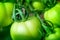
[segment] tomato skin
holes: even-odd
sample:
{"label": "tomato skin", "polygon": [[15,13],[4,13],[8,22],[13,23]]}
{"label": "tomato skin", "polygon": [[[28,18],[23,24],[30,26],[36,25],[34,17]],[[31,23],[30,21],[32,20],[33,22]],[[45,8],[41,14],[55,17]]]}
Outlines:
{"label": "tomato skin", "polygon": [[[12,20],[12,11],[13,11],[13,6],[14,4],[13,3],[9,3],[10,2],[2,3],[2,4],[0,3],[1,5],[0,5],[0,9],[2,9],[0,10],[0,19],[1,20],[0,23],[2,27],[5,27],[9,25],[14,21]],[[2,6],[3,5],[3,6]]]}
{"label": "tomato skin", "polygon": [[[20,36],[23,34],[25,35],[27,35],[28,32],[27,32],[27,30],[25,29],[26,26],[25,26],[25,24],[22,22],[21,23],[15,22],[11,28],[11,31],[10,31],[11,33],[10,33],[13,40],[16,40],[19,39]],[[23,35],[22,37],[24,37]],[[15,27],[16,26],[16,27]],[[24,31],[25,31],[25,32]],[[20,33],[21,32],[21,33]],[[27,33],[26,32],[27,32]],[[21,35],[20,34],[21,34]]]}
{"label": "tomato skin", "polygon": [[55,34],[60,34],[60,28],[56,28],[53,30],[57,33]]}
{"label": "tomato skin", "polygon": [[24,22],[14,22],[11,27],[10,33],[13,40],[19,40],[17,39],[21,40],[25,40],[23,39],[29,40],[40,39],[39,27],[40,29],[41,27],[40,21],[36,18],[34,16],[33,19],[28,18],[30,19]]}
{"label": "tomato skin", "polygon": [[11,17],[13,11],[14,3],[9,2],[5,2],[7,3],[4,3],[7,13],[8,16]]}
{"label": "tomato skin", "polygon": [[58,35],[56,34],[50,34],[49,36],[44,39],[47,40],[60,40],[60,37],[58,33]]}
{"label": "tomato skin", "polygon": [[32,4],[33,8],[36,10],[40,10],[44,9],[44,5],[40,2],[36,1],[35,3],[35,0]]}
{"label": "tomato skin", "polygon": [[13,21],[12,19],[13,9],[14,4],[12,3],[6,2],[5,4],[4,2],[6,13],[6,17],[4,18],[6,18],[3,24],[3,26],[7,26],[11,24]]}
{"label": "tomato skin", "polygon": [[60,28],[56,28],[54,29],[55,33],[51,34],[47,37],[46,36],[45,40],[60,40]]}
{"label": "tomato skin", "polygon": [[[32,20],[27,20],[25,23],[29,29],[32,35],[34,36],[35,35],[36,37],[36,32],[38,32],[37,28],[38,29],[42,27],[40,27],[41,25],[38,18],[34,17],[33,17],[29,19],[31,19]],[[34,27],[35,27],[35,28],[34,29]],[[32,30],[32,31],[31,32],[31,30]],[[33,32],[33,33],[32,34],[32,32]]]}
{"label": "tomato skin", "polygon": [[52,8],[44,13],[44,19],[50,21],[55,25],[60,25],[60,3],[58,3],[55,5],[56,6]]}
{"label": "tomato skin", "polygon": [[0,2],[0,25],[1,25],[3,20],[5,16],[5,12],[3,3]]}

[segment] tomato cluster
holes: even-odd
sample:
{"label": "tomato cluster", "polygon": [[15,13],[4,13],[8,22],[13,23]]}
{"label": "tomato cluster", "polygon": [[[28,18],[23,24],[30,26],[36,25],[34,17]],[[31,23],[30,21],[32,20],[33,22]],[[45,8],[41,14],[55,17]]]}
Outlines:
{"label": "tomato cluster", "polygon": [[[0,40],[60,40],[60,18],[59,20],[60,16],[60,2],[57,0],[58,1],[54,0],[15,0],[15,2],[8,2],[8,1],[4,2],[6,0],[0,2]],[[13,1],[14,0],[9,0],[9,1]]]}

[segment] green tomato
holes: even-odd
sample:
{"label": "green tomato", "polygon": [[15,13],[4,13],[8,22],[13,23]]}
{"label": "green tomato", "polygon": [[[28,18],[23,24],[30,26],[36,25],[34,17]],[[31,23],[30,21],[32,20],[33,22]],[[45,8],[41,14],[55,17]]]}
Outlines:
{"label": "green tomato", "polygon": [[35,0],[32,4],[33,8],[36,10],[40,10],[44,9],[44,5],[40,2],[36,1],[35,3]]}
{"label": "green tomato", "polygon": [[45,40],[60,40],[60,28],[56,28],[54,29],[55,33],[51,34],[47,37],[46,36]]}
{"label": "green tomato", "polygon": [[56,6],[52,8],[44,13],[44,19],[50,21],[55,25],[60,25],[60,3],[58,3],[55,5]]}
{"label": "green tomato", "polygon": [[56,35],[58,34],[50,34],[49,36],[44,39],[47,40],[60,40],[60,34]]}
{"label": "green tomato", "polygon": [[10,31],[11,37],[13,40],[39,40],[41,37],[41,35],[39,31],[40,31],[41,25],[41,24],[38,18],[34,17],[29,18],[27,21],[21,22],[14,22],[11,27]]}
{"label": "green tomato", "polygon": [[54,29],[56,33],[56,34],[60,34],[60,28],[56,28]]}
{"label": "green tomato", "polygon": [[3,3],[0,2],[0,25],[2,25],[2,21],[4,21],[5,13],[4,7]]}
{"label": "green tomato", "polygon": [[11,24],[13,22],[12,17],[14,4],[12,3],[6,2],[5,4],[4,2],[6,12],[7,16],[6,14],[6,19],[4,21],[3,26],[7,26]]}
{"label": "green tomato", "polygon": [[12,17],[13,5],[15,4],[7,2],[5,3],[0,3],[0,25],[3,27],[7,26],[11,24],[13,22]]}
{"label": "green tomato", "polygon": [[11,17],[12,15],[14,4],[15,3],[7,2],[5,3],[4,3],[6,10],[8,16]]}

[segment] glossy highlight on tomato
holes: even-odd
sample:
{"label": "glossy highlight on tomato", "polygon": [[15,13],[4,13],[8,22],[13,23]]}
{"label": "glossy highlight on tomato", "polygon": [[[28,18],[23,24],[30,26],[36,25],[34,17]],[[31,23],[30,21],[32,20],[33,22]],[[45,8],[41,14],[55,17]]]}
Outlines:
{"label": "glossy highlight on tomato", "polygon": [[13,40],[39,40],[41,37],[41,35],[39,31],[41,28],[41,24],[38,18],[36,17],[30,17],[29,19],[23,22],[14,22],[11,27],[10,34]]}

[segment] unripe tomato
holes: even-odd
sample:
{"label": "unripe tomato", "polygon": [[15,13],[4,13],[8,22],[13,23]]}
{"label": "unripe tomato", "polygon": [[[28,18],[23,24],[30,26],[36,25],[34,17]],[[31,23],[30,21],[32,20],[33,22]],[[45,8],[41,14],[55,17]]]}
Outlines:
{"label": "unripe tomato", "polygon": [[1,25],[3,20],[4,20],[5,15],[5,11],[4,8],[5,10],[3,3],[0,2],[0,25]]}
{"label": "unripe tomato", "polygon": [[60,28],[56,28],[53,30],[57,33],[55,34],[60,34]]}
{"label": "unripe tomato", "polygon": [[7,13],[8,16],[11,17],[13,11],[14,3],[9,2],[5,2],[4,4],[6,9],[5,9]]}
{"label": "unripe tomato", "polygon": [[58,3],[55,5],[56,6],[52,8],[44,13],[44,17],[46,21],[47,20],[51,22],[55,25],[59,25],[60,27],[60,3]]}
{"label": "unripe tomato", "polygon": [[34,17],[32,17],[27,20],[23,22],[14,22],[11,27],[10,32],[11,36],[13,40],[40,40],[41,36],[40,32],[39,32],[41,28],[41,24],[38,18]]}
{"label": "unripe tomato", "polygon": [[33,8],[36,10],[40,10],[44,9],[44,7],[43,3],[36,1],[35,3],[35,0],[32,4]]}
{"label": "unripe tomato", "polygon": [[60,40],[60,28],[56,28],[54,29],[55,33],[51,34],[47,37],[46,36],[45,40]]}
{"label": "unripe tomato", "polygon": [[50,34],[49,36],[44,39],[47,40],[60,40],[60,34],[56,35],[58,34]]}
{"label": "unripe tomato", "polygon": [[4,2],[6,13],[7,15],[5,16],[7,16],[3,24],[3,26],[7,26],[13,22],[12,17],[14,4],[12,3],[6,2],[5,4]]}
{"label": "unripe tomato", "polygon": [[12,18],[13,10],[14,3],[6,2],[4,3],[0,3],[0,26],[4,27],[9,25],[13,22]]}

